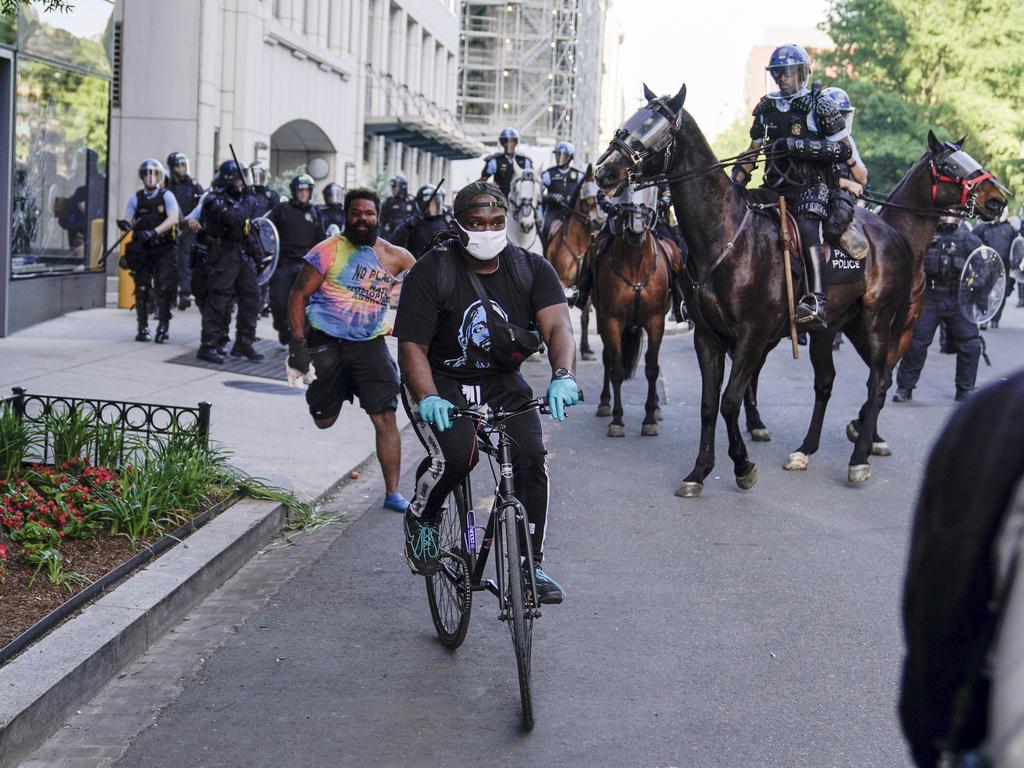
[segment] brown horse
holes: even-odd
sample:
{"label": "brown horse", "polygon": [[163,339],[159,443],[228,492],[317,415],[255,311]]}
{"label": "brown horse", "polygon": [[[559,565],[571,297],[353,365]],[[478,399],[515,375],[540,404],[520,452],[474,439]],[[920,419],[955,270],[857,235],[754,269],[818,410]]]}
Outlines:
{"label": "brown horse", "polygon": [[[588,166],[585,177],[575,191],[569,205],[569,214],[567,218],[555,221],[551,224],[545,256],[555,269],[568,297],[574,297],[578,290],[578,276],[594,240],[604,221],[604,215],[597,201],[598,188],[594,180],[592,166]],[[588,336],[590,315],[590,302],[581,308],[581,331],[580,354],[582,360],[594,360],[594,355],[589,344]]]}
{"label": "brown horse", "polygon": [[[676,492],[683,497],[698,496],[714,464],[714,433],[718,409],[725,419],[737,485],[748,490],[757,480],[757,468],[749,459],[739,425],[739,413],[743,399],[768,353],[788,331],[790,306],[786,294],[778,224],[774,219],[756,214],[747,193],[730,182],[692,116],[684,110],[685,85],[673,98],[659,98],[647,91],[648,103],[624,123],[597,165],[596,179],[605,190],[620,190],[630,181],[669,181],[674,206],[690,251],[686,300],[696,323],[694,341],[702,376],[701,440],[694,468]],[[829,288],[830,318],[849,329],[848,333],[869,365],[868,398],[861,412],[861,426],[849,463],[848,479],[861,483],[870,477],[868,458],[881,404],[889,385],[898,341],[908,320],[915,259],[910,244],[918,239],[908,233],[906,238],[871,212],[857,211],[861,226],[870,244],[865,282]],[[984,181],[973,193],[986,215],[999,212],[1006,202],[993,182]],[[734,359],[724,395],[720,394],[726,354]],[[821,365],[820,342],[811,356],[816,369]],[[665,168],[668,172],[660,179],[657,171]]]}
{"label": "brown horse", "polygon": [[[658,237],[653,232],[656,213],[656,202],[649,206],[628,204],[619,207],[612,230],[617,232],[604,252],[595,254],[594,301],[598,327],[603,344],[604,382],[597,416],[613,416],[607,432],[609,437],[623,437],[625,433],[622,417],[621,387],[623,380],[632,377],[639,359],[645,332],[647,337],[645,367],[648,389],[641,435],[654,436],[658,434],[657,422],[661,417],[656,386],[660,374],[659,353],[664,333],[665,317],[669,309],[671,270],[680,268],[680,255],[674,243]],[[610,402],[610,389],[614,390],[614,407]]]}

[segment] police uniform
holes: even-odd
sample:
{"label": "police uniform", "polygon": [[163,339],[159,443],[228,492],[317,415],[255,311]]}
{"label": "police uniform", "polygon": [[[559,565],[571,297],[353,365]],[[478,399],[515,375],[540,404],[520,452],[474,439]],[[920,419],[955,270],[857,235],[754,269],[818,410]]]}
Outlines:
{"label": "police uniform", "polygon": [[582,180],[583,175],[581,171],[571,166],[566,167],[554,166],[543,171],[541,181],[545,191],[542,201],[544,207],[543,222],[540,235],[545,248],[547,244],[551,226],[555,220],[563,219],[567,216],[572,198]]}
{"label": "police uniform", "polygon": [[280,248],[279,262],[269,282],[270,290],[269,298],[274,327],[281,343],[287,344],[291,337],[288,315],[289,294],[307,253],[323,239],[323,228],[317,207],[309,202],[304,204],[292,199],[278,203],[268,216],[277,228]]}
{"label": "police uniform", "polygon": [[992,319],[992,327],[998,327],[1007,300],[1014,290],[1015,281],[1009,278],[1009,273],[1012,266],[1010,262],[1010,252],[1013,241],[1018,236],[1018,232],[1008,220],[1000,222],[982,222],[975,227],[973,232],[982,242],[995,250],[1002,260],[1007,277],[1006,289],[999,309]]}
{"label": "police uniform", "polygon": [[482,174],[483,178],[493,177],[493,181],[507,198],[510,194],[511,184],[516,174],[515,168],[516,164],[522,170],[529,170],[533,168],[532,160],[527,156],[516,153],[511,156],[503,152],[499,152],[489,156],[485,160]]}
{"label": "police uniform", "polygon": [[236,330],[232,353],[244,354],[252,349],[259,312],[259,292],[255,262],[246,251],[246,226],[257,207],[257,202],[252,196],[231,188],[215,190],[205,199],[200,219],[206,233],[207,253],[205,258],[206,294],[202,307],[201,355],[205,350],[217,350],[228,336],[232,301],[237,303]]}
{"label": "police uniform", "polygon": [[343,232],[345,227],[345,210],[343,204],[323,204],[317,207],[323,230],[323,236],[325,239],[328,235],[327,230],[333,225],[337,227],[340,232]]}
{"label": "police uniform", "polygon": [[[184,228],[179,228],[176,244],[176,261],[178,273],[178,294],[180,303],[184,303],[192,293],[191,284],[191,255],[196,239],[196,234]],[[204,193],[202,186],[189,176],[177,177],[172,173],[172,177],[168,180],[167,187],[176,198],[181,218],[187,217],[195,208]]]}
{"label": "police uniform", "polygon": [[946,324],[950,345],[956,350],[957,358],[955,383],[957,396],[963,396],[974,389],[982,345],[977,326],[969,321],[961,312],[958,297],[960,275],[970,254],[983,244],[978,237],[958,224],[948,224],[940,222],[924,259],[926,293],[922,312],[914,327],[911,343],[899,366],[897,373],[897,401],[908,398],[917,383],[926,360],[928,348],[941,321]]}
{"label": "police uniform", "polygon": [[392,244],[407,248],[417,260],[429,249],[431,242],[437,233],[451,230],[454,220],[449,211],[445,210],[441,214],[430,216],[417,212],[402,222],[395,230],[390,241]]}
{"label": "police uniform", "polygon": [[[175,249],[175,227],[144,242],[136,237],[126,248],[126,260],[135,284],[135,304],[138,328],[138,340],[148,339],[148,314],[156,308],[158,319],[158,340],[165,340],[178,283]],[[155,230],[170,214],[178,210],[176,199],[171,192],[161,187],[151,191],[140,189],[126,206],[125,220],[134,222],[133,228],[136,233]]]}
{"label": "police uniform", "polygon": [[413,197],[407,194],[402,195],[391,195],[382,202],[379,216],[380,236],[389,241],[394,232],[401,223],[416,211]]}
{"label": "police uniform", "polygon": [[251,188],[253,200],[253,213],[252,218],[259,218],[268,215],[283,198],[278,193],[271,189],[261,186],[255,186]]}

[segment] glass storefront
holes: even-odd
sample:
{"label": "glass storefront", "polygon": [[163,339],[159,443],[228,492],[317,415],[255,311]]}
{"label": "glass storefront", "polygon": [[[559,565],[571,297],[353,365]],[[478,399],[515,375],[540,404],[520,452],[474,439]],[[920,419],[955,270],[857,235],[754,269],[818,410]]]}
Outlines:
{"label": "glass storefront", "polygon": [[87,0],[75,3],[75,11],[67,14],[42,13],[30,5],[23,9],[17,23],[18,52],[15,73],[14,136],[11,233],[11,279],[99,270],[105,243],[109,133],[111,37],[113,4],[105,0]]}

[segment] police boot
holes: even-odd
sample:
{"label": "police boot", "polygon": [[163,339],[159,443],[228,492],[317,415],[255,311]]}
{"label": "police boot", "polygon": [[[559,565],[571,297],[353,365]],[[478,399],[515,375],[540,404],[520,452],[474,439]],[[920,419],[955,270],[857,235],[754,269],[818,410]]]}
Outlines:
{"label": "police boot", "polygon": [[1018,283],[1017,287],[1018,297],[1016,308],[1024,307],[1024,283]]}
{"label": "police boot", "polygon": [[243,357],[247,359],[251,362],[259,362],[265,359],[265,355],[259,352],[253,347],[252,342],[244,342],[237,340],[232,347],[230,353],[231,357]]}
{"label": "police boot", "polygon": [[679,282],[680,277],[677,273],[673,273],[670,277],[671,303],[671,308],[673,320],[677,323],[682,323],[688,321],[687,314],[683,305],[684,298],[682,288]]}
{"label": "police boot", "polygon": [[203,344],[200,347],[198,351],[196,357],[201,360],[217,364],[223,364],[225,361],[225,357],[219,353],[219,351],[212,346]]}
{"label": "police boot", "polygon": [[150,333],[148,325],[148,313],[145,300],[137,300],[135,308],[137,317],[137,332],[135,340],[139,342],[148,342],[150,339]]}
{"label": "police boot", "polygon": [[159,318],[154,339],[154,343],[165,343],[169,337],[169,322],[171,315],[169,307],[162,306],[159,314]]}
{"label": "police boot", "polygon": [[827,327],[827,300],[824,284],[824,276],[826,253],[824,246],[816,245],[808,247],[805,261],[805,277],[808,290],[801,298],[797,304],[795,313],[797,325],[806,330],[819,330]]}

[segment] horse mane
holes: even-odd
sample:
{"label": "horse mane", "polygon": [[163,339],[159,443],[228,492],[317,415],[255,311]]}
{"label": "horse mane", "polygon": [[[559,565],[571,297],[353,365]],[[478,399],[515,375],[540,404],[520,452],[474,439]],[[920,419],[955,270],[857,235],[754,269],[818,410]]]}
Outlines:
{"label": "horse mane", "polygon": [[886,199],[892,201],[895,197],[909,181],[911,174],[917,169],[919,164],[931,153],[927,152],[911,165],[897,184],[893,188]]}

